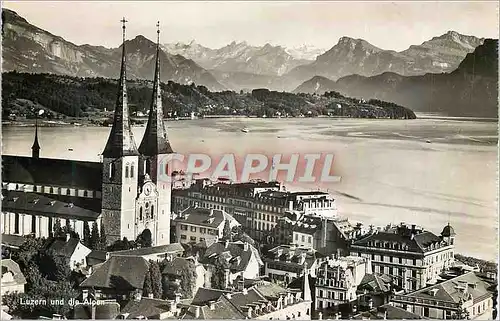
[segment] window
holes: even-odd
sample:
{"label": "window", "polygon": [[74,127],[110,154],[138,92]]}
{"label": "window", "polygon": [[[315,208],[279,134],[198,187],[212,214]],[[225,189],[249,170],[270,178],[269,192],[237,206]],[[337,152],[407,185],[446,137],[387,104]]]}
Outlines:
{"label": "window", "polygon": [[304,241],[305,243],[305,237],[303,234],[301,238],[303,243]]}
{"label": "window", "polygon": [[152,205],[151,208],[151,218],[155,217],[154,216],[154,205]]}
{"label": "window", "polygon": [[196,232],[196,227],[195,226],[191,226],[190,228],[191,232]]}
{"label": "window", "polygon": [[17,213],[15,213],[15,217],[14,230],[14,234],[19,234],[19,214]]}
{"label": "window", "polygon": [[110,179],[114,177],[115,172],[115,168],[114,163],[110,163],[109,166],[108,171],[109,169],[109,177]]}
{"label": "window", "polygon": [[125,178],[128,178],[129,176],[129,168],[128,163],[125,167]]}
{"label": "window", "polygon": [[134,176],[134,163],[132,163],[131,166],[130,173],[130,177],[133,178]]}
{"label": "window", "polygon": [[[310,235],[308,238],[308,243],[312,243],[312,238]],[[360,253],[358,253],[359,255],[360,257]]]}
{"label": "window", "polygon": [[36,218],[33,214],[32,216],[31,229],[31,233],[36,233]]}
{"label": "window", "polygon": [[180,226],[181,230],[187,231],[188,228],[187,225],[182,225]]}
{"label": "window", "polygon": [[[142,220],[143,220],[143,209],[141,205],[139,213],[139,219]],[[181,227],[182,229],[182,226]]]}
{"label": "window", "polygon": [[206,232],[206,228],[200,228],[200,233],[205,234]]}
{"label": "window", "polygon": [[191,236],[190,239],[190,241],[194,241],[195,242],[196,241],[196,237],[195,236]]}
{"label": "window", "polygon": [[52,187],[50,187],[49,192],[50,194],[54,194],[54,188]]}
{"label": "window", "polygon": [[181,240],[186,240],[187,237],[185,237],[187,236],[182,234],[181,236]]}

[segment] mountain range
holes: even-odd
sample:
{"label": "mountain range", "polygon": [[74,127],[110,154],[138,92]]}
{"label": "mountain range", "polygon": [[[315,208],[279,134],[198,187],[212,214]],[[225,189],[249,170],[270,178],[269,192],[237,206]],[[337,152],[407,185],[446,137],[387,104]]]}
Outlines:
{"label": "mountain range", "polygon": [[[13,11],[4,8],[2,12],[3,58],[3,70],[36,73],[50,73],[82,77],[101,77],[114,78],[119,75],[121,59],[121,47],[109,49],[101,46],[83,45],[76,45],[62,38],[30,24],[23,18]],[[192,82],[203,85],[212,90],[221,90],[226,89],[210,73],[193,61],[179,55],[174,55],[162,50],[161,59],[162,81],[172,80],[184,84],[188,84]],[[127,68],[128,78],[152,79],[153,75],[156,44],[140,35],[126,42],[128,63]]]}
{"label": "mountain range", "polygon": [[403,76],[393,72],[387,72],[374,76],[369,77],[358,75],[352,75],[341,78],[336,81],[320,76],[316,76],[305,82],[293,91],[297,93],[315,93],[320,94],[331,91],[336,91],[349,96],[367,99],[379,99],[396,103],[408,107],[414,111],[427,112],[440,112],[450,115],[484,117],[498,117],[498,111],[497,103],[498,95],[498,40],[492,39],[486,39],[483,44],[477,47],[473,52],[468,54],[455,70],[448,73],[429,73],[417,76]]}

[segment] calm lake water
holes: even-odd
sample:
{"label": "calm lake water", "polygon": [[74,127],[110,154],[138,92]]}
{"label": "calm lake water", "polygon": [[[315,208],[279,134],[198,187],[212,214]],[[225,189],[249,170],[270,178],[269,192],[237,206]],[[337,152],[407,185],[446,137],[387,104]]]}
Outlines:
{"label": "calm lake water", "polygon": [[[403,222],[417,224],[438,234],[449,221],[456,231],[458,252],[490,260],[496,260],[497,250],[497,128],[498,122],[466,121],[453,119],[379,120],[317,118],[313,119],[208,119],[166,122],[174,151],[184,154],[206,152],[217,154],[232,152],[238,154],[261,152],[268,154],[283,153],[310,153],[327,152],[335,154],[334,173],[343,177],[341,182],[318,185],[295,184],[288,189],[316,189],[327,190],[334,195],[341,215],[365,224],[383,225]],[[88,127],[42,127],[39,133],[42,157],[98,160],[106,142],[110,128]],[[7,154],[30,155],[33,138],[33,127],[15,127],[3,126],[3,152]],[[136,142],[140,143],[145,127],[136,127],[134,131]],[[249,133],[240,132],[245,127],[249,129]]]}

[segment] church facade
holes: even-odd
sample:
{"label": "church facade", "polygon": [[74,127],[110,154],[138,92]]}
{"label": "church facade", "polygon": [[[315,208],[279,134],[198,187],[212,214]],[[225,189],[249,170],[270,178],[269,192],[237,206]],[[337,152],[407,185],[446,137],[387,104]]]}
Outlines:
{"label": "church facade", "polygon": [[108,243],[123,239],[136,240],[139,235],[149,234],[154,245],[170,244],[171,184],[160,177],[170,174],[171,169],[163,165],[162,159],[173,152],[163,120],[163,112],[160,82],[160,60],[159,29],[158,37],[153,86],[153,94],[146,131],[138,148],[131,129],[127,97],[125,31],[125,20],[123,20],[123,39],[121,68],[112,128],[103,152],[101,162],[89,162],[70,160],[42,158],[40,154],[41,147],[38,142],[38,126],[35,127],[35,137],[31,157],[6,155],[2,156],[2,234],[29,235],[44,237],[51,235],[56,220],[70,227],[82,237],[85,221],[91,226],[95,222],[104,228]]}

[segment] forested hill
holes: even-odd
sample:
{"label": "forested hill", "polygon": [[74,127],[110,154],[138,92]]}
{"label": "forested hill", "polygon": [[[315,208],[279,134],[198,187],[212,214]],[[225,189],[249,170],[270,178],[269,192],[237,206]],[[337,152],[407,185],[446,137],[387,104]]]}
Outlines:
{"label": "forested hill", "polygon": [[[394,104],[377,100],[367,101],[345,97],[335,92],[326,93],[322,95],[310,94],[298,94],[270,91],[266,89],[257,89],[249,93],[228,91],[212,92],[203,86],[183,85],[171,81],[162,84],[164,113],[170,117],[187,116],[193,112],[197,115],[241,115],[274,117],[278,116],[287,117],[329,115],[362,118],[392,118],[415,119],[415,114],[410,109]],[[33,116],[35,107],[44,108],[50,117],[92,117],[103,111],[112,111],[115,105],[117,90],[117,80],[102,78],[82,78],[49,74],[33,74],[10,72],[3,74],[2,88],[3,110],[4,119],[11,117]],[[150,81],[142,80],[133,80],[128,82],[128,97],[130,112],[134,115],[147,112],[151,101],[152,85]]]}

